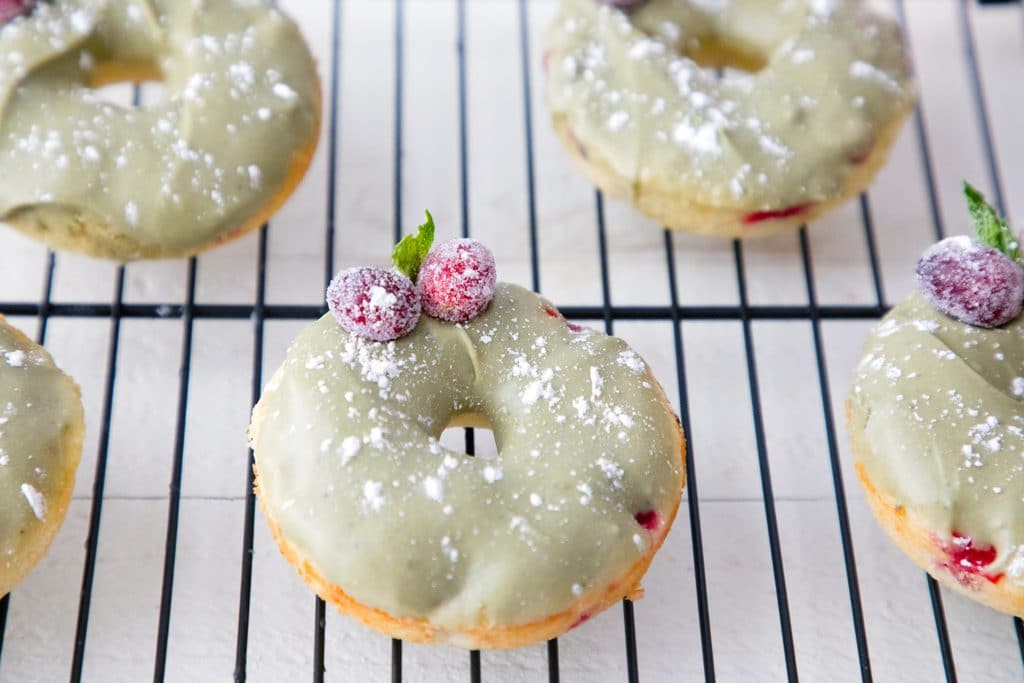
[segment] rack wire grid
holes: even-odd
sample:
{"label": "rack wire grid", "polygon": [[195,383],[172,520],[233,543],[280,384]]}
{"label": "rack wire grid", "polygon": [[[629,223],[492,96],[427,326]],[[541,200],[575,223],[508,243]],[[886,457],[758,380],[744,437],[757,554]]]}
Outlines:
{"label": "rack wire grid", "polygon": [[[958,0],[908,0],[894,5],[915,51],[923,97],[875,187],[810,231],[746,243],[707,240],[661,230],[590,188],[570,167],[547,126],[539,73],[539,35],[554,14],[554,2],[515,0],[351,0],[281,2],[301,23],[320,59],[326,90],[323,148],[302,189],[258,235],[186,262],[110,265],[71,255],[56,255],[7,231],[0,236],[0,311],[34,333],[83,384],[90,434],[69,518],[48,558],[0,604],[0,681],[103,680],[273,680],[309,673],[316,680],[404,680],[716,680],[1018,680],[1024,677],[1024,626],[948,593],[904,560],[875,527],[850,472],[840,407],[860,340],[897,293],[910,290],[912,263],[926,243],[967,225],[957,186],[966,175],[987,189],[1001,211],[1024,216],[1024,193],[1011,198],[1005,189],[1024,180],[1021,80],[1023,22],[1019,4],[983,7]],[[483,653],[390,642],[325,609],[291,573],[255,515],[251,464],[242,435],[249,408],[296,330],[325,311],[319,293],[340,264],[378,262],[427,206],[446,233],[479,236],[494,244],[504,279],[521,281],[555,299],[567,316],[620,333],[649,359],[677,403],[688,438],[685,508],[646,581],[648,598],[609,612],[545,646]],[[143,104],[160,95],[150,84],[112,90],[114,100]],[[465,431],[465,449],[494,448]]]}

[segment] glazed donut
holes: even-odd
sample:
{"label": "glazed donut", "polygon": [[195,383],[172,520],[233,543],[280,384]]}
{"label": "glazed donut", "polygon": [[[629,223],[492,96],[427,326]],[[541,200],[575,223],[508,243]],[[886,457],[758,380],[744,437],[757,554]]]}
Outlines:
{"label": "glazed donut", "polygon": [[[898,546],[915,562],[945,586],[993,608],[1024,617],[1024,369],[1024,319],[1020,315],[1024,284],[1024,271],[1012,260],[959,236],[927,252],[918,269],[926,295],[915,292],[897,304],[868,337],[847,404],[847,417],[858,475],[874,515]],[[1010,307],[993,305],[1005,290],[1015,300]]]}
{"label": "glazed donut", "polygon": [[[888,151],[915,100],[907,50],[897,23],[860,0],[738,0],[700,3],[696,0],[648,0],[622,10],[595,0],[562,0],[560,11],[546,38],[543,60],[547,74],[546,94],[554,126],[568,151],[601,190],[632,202],[641,212],[666,226],[705,234],[738,237],[770,234],[797,227],[822,215],[866,187],[888,155]],[[720,77],[714,67],[738,67]]]}
{"label": "glazed donut", "polygon": [[80,458],[84,431],[83,410],[77,385],[57,368],[47,352],[10,325],[0,315],[0,597],[11,591],[44,555],[62,523],[71,499],[75,474]]}
{"label": "glazed donut", "polygon": [[[53,247],[118,260],[188,256],[227,241],[259,225],[287,198],[309,166],[319,132],[320,90],[313,59],[295,24],[261,2],[176,0],[63,0],[39,4],[32,13],[0,26],[0,174],[0,220]],[[146,108],[119,107],[100,97],[92,88],[125,80],[162,80],[167,92],[163,102]]]}
{"label": "glazed donut", "polygon": [[[682,431],[666,397],[648,367],[623,341],[567,323],[549,302],[521,287],[490,281],[494,297],[484,311],[460,324],[424,316],[410,329],[392,322],[405,316],[382,316],[383,324],[406,336],[384,343],[348,333],[329,313],[300,333],[254,409],[250,437],[256,460],[259,501],[282,553],[321,598],[369,626],[395,638],[476,648],[514,647],[555,637],[624,597],[638,595],[640,581],[675,518],[684,482]],[[492,428],[500,454],[496,459],[474,458],[443,447],[437,439],[452,425]],[[388,281],[378,273],[376,283],[365,281],[371,299],[385,300]],[[435,272],[421,292],[430,299],[440,276]],[[473,267],[463,272],[485,283],[491,275]],[[353,274],[341,273],[345,289],[352,289]],[[386,305],[406,307],[398,296]]]}

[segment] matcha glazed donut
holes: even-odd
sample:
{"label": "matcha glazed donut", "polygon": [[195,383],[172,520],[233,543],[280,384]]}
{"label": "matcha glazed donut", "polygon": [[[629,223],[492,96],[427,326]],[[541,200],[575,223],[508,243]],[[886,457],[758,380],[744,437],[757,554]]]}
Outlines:
{"label": "matcha glazed donut", "polygon": [[[419,303],[404,296],[416,285],[391,271],[375,268],[343,270],[327,292],[332,311],[301,332],[255,406],[249,434],[255,456],[259,502],[283,555],[318,594],[341,611],[392,637],[472,648],[515,647],[555,637],[625,597],[638,597],[640,581],[676,516],[684,481],[682,430],[666,396],[647,365],[622,340],[568,323],[548,301],[518,286],[494,282],[493,258],[472,240],[453,240],[432,251],[418,280],[424,311],[442,310],[457,323],[420,315]],[[472,457],[440,445],[441,432],[454,425],[492,428],[499,453],[497,458]],[[374,342],[360,335],[371,334],[392,339]]]}
{"label": "matcha glazed donut", "polygon": [[9,324],[0,315],[0,597],[7,594],[26,575],[45,553],[64,520],[72,494],[75,474],[80,458],[84,433],[83,410],[77,384],[57,368],[47,352]]}
{"label": "matcha glazed donut", "polygon": [[926,251],[916,269],[923,293],[913,293],[897,303],[867,338],[847,402],[847,418],[858,475],[876,518],[900,549],[944,586],[995,609],[1024,617],[1024,318],[1021,314],[1024,278],[1017,238],[971,188],[967,188],[972,214],[989,228],[979,227],[980,241],[961,236],[948,238]]}
{"label": "matcha glazed donut", "polygon": [[[0,220],[53,247],[118,260],[189,256],[258,227],[289,195],[309,166],[319,131],[320,89],[313,59],[295,24],[264,3],[236,0],[65,0],[38,4],[31,13],[0,26]],[[121,107],[102,98],[92,88],[127,80],[162,80],[166,90],[164,101],[145,108]]]}
{"label": "matcha glazed donut", "polygon": [[[826,213],[867,186],[888,155],[888,151],[915,100],[907,50],[897,22],[861,0],[732,0],[726,3],[689,0],[564,0],[545,40],[546,97],[555,129],[570,154],[600,190],[632,202],[640,211],[665,226],[705,234],[736,237],[763,235],[795,228]],[[714,67],[738,67],[721,75]]]}

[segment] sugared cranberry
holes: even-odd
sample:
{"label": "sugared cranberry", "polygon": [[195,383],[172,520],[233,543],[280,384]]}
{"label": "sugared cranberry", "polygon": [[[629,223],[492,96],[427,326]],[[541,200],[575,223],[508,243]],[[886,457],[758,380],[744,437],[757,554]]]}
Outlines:
{"label": "sugared cranberry", "polygon": [[421,294],[425,312],[433,317],[452,322],[464,322],[476,316],[484,310],[494,296],[496,280],[496,267],[493,255],[489,249],[480,242],[470,239],[454,239],[443,243],[430,251],[421,266],[417,285]]}
{"label": "sugared cranberry", "polygon": [[646,510],[637,513],[635,516],[635,520],[640,526],[649,531],[653,531],[657,529],[660,523],[660,519],[658,513],[654,510]]}
{"label": "sugared cranberry", "polygon": [[799,215],[803,213],[813,205],[810,203],[804,203],[780,209],[760,211],[750,213],[743,216],[742,221],[744,224],[749,225],[771,220],[788,218]]}
{"label": "sugared cranberry", "polygon": [[996,249],[964,236],[946,238],[925,251],[916,268],[917,279],[923,292],[939,311],[964,323],[987,328],[998,327],[1012,320],[1020,313],[1024,296],[1024,270],[1014,261]]}
{"label": "sugared cranberry", "polygon": [[36,0],[0,0],[0,26],[23,14],[29,13],[36,3]]}
{"label": "sugared cranberry", "polygon": [[352,334],[375,341],[389,341],[400,338],[413,330],[420,315],[421,307],[420,299],[415,286],[410,279],[394,271],[378,267],[359,267],[345,270],[338,273],[327,288],[326,298],[329,309],[341,326]]}
{"label": "sugared cranberry", "polygon": [[961,585],[972,586],[981,577],[994,584],[999,582],[1003,575],[1002,573],[994,574],[988,573],[983,570],[997,559],[997,550],[992,546],[976,546],[971,538],[963,535],[956,531],[952,532],[952,542],[943,547],[949,558],[949,562],[943,565]]}

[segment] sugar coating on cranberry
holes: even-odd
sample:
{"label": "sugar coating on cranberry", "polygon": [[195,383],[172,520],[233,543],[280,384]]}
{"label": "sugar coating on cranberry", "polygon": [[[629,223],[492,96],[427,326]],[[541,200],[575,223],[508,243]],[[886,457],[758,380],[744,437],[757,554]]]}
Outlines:
{"label": "sugar coating on cranberry", "polygon": [[421,302],[415,286],[410,279],[392,270],[376,267],[359,267],[345,270],[338,273],[327,288],[326,301],[333,316],[344,329],[357,336],[380,342],[395,340],[411,332],[416,325],[421,312]]}
{"label": "sugar coating on cranberry", "polygon": [[431,250],[421,265],[417,284],[422,297],[423,310],[430,316],[451,322],[464,322],[476,316],[484,310],[494,296],[496,280],[496,267],[493,255],[487,247],[474,239],[454,239],[443,243]]}
{"label": "sugar coating on cranberry", "polygon": [[27,14],[34,7],[36,0],[0,0],[0,26],[23,14]]}
{"label": "sugar coating on cranberry", "polygon": [[959,236],[945,239],[926,250],[916,268],[917,279],[923,292],[940,312],[968,324],[986,328],[998,327],[1012,320],[1020,314],[1024,295],[1024,270],[1014,261],[998,250],[967,237]]}

